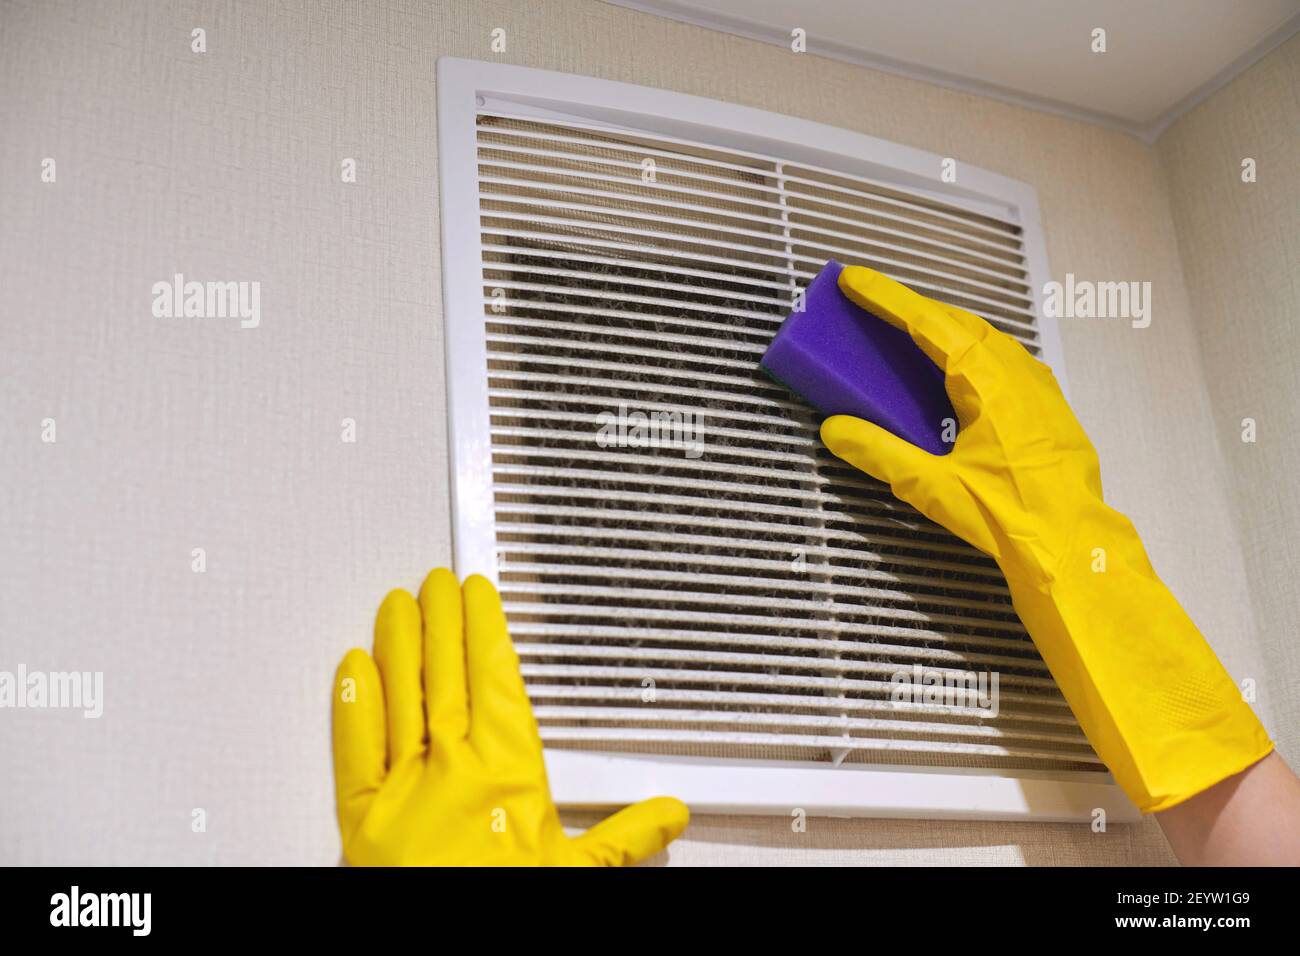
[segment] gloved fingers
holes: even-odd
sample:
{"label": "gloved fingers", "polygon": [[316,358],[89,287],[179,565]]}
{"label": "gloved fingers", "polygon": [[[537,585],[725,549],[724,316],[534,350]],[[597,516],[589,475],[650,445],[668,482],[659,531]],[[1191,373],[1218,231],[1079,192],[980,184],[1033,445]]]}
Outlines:
{"label": "gloved fingers", "polygon": [[469,706],[466,669],[465,620],[461,587],[453,572],[445,568],[438,568],[429,573],[420,591],[419,599],[424,629],[424,680],[428,730],[431,739],[463,740],[467,736],[469,725]]}
{"label": "gloved fingers", "polygon": [[574,847],[584,862],[602,866],[631,865],[642,861],[662,851],[683,832],[689,821],[689,809],[679,800],[669,797],[655,797],[621,810],[574,839]]}
{"label": "gloved fingers", "polygon": [[426,729],[422,682],[421,621],[419,606],[408,592],[399,589],[388,593],[377,614],[375,625],[375,658],[383,681],[388,727],[388,753],[390,766],[424,753]]}
{"label": "gloved fingers", "polygon": [[888,484],[896,497],[909,504],[923,515],[987,554],[996,557],[998,544],[987,519],[987,514],[963,479],[961,469],[946,456],[932,455],[872,423],[849,416],[834,416],[824,421],[821,428],[822,441],[833,454],[858,469]]}
{"label": "gloved fingers", "polygon": [[944,457],[933,455],[873,423],[847,415],[838,415],[825,419],[820,428],[821,440],[832,454],[895,489],[915,481],[937,467],[943,467]]}
{"label": "gloved fingers", "polygon": [[981,319],[978,325],[956,318],[941,304],[927,298],[882,274],[862,266],[848,266],[843,269],[838,280],[839,289],[857,305],[906,332],[935,364],[946,373],[954,373],[959,369],[962,357],[980,341],[985,333]]}
{"label": "gloved fingers", "polygon": [[1059,381],[1051,367],[1031,354],[1021,343],[1011,340],[1024,354],[1024,360],[1021,364],[1028,368],[1041,385],[1047,389],[1053,399],[1065,403],[1065,397]]}
{"label": "gloved fingers", "polygon": [[933,300],[928,300],[941,307],[953,321],[964,328],[977,340],[986,341],[988,337],[995,335],[1011,339],[982,317],[955,306]]}
{"label": "gloved fingers", "polygon": [[484,759],[505,758],[541,761],[541,744],[520,671],[519,660],[511,641],[499,595],[490,581],[478,574],[466,579],[463,588],[466,623],[466,653],[470,702],[470,742]]}
{"label": "gloved fingers", "polygon": [[993,353],[1000,362],[1007,373],[1014,375],[1022,370],[1027,370],[1039,380],[1055,385],[1056,381],[1050,367],[1033,356],[1022,342],[994,326],[983,318],[954,306],[943,304],[945,311],[956,321],[963,324],[980,337],[989,352]]}
{"label": "gloved fingers", "polygon": [[383,783],[386,773],[386,738],[384,693],[379,671],[373,659],[363,650],[353,648],[343,659],[336,672],[332,708],[332,734],[337,810],[341,830],[346,841],[363,815],[365,808]]}

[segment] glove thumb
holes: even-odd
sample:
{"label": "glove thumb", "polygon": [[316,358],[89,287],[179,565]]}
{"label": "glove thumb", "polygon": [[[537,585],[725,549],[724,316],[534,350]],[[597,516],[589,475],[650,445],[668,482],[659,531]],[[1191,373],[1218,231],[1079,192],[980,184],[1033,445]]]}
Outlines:
{"label": "glove thumb", "polygon": [[874,478],[890,485],[898,497],[908,500],[905,490],[912,486],[936,464],[936,457],[881,427],[865,420],[845,415],[838,415],[825,419],[820,430],[821,439],[831,453]]}
{"label": "glove thumb", "polygon": [[623,866],[638,863],[662,851],[684,830],[689,820],[689,811],[681,801],[670,797],[655,797],[627,807],[594,826],[573,841],[576,849],[585,862],[599,866]]}

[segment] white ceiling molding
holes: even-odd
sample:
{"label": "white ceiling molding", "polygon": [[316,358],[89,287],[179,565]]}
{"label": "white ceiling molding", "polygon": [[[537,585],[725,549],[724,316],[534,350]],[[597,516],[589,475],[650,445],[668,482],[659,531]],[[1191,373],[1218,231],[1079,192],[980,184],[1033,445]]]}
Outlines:
{"label": "white ceiling molding", "polygon": [[1190,93],[1143,130],[1139,135],[1145,143],[1154,143],[1164,131],[1181,117],[1214,94],[1300,31],[1300,15],[1297,15],[1272,34],[1216,74],[1212,78]]}
{"label": "white ceiling molding", "polygon": [[[1171,124],[1300,31],[1300,13],[1290,18],[1240,56],[1199,85],[1150,122],[1140,122],[1017,89],[875,53],[850,44],[809,33],[806,39],[809,53],[1082,122],[1126,133],[1148,144],[1154,143]],[[685,0],[604,0],[609,3],[637,11],[788,48],[791,41],[790,29],[711,9],[702,8]]]}

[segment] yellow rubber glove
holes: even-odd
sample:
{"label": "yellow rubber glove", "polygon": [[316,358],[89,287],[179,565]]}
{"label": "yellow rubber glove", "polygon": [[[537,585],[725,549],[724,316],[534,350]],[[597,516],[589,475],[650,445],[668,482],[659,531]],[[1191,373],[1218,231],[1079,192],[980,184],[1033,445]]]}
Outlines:
{"label": "yellow rubber glove", "polygon": [[333,707],[333,745],[338,818],[346,860],[355,865],[629,865],[658,853],[682,832],[688,821],[688,809],[677,799],[657,797],[624,809],[575,839],[565,835],[549,791],[541,744],[497,591],[484,577],[471,576],[461,588],[452,572],[438,568],[425,579],[418,602],[402,589],[391,592],[380,607],[375,624],[374,658],[358,648],[348,652],[337,671]]}
{"label": "yellow rubber glove", "polygon": [[1266,732],[1203,637],[1155,573],[1131,521],[1104,503],[1097,454],[1068,406],[1051,370],[1015,341],[972,314],[926,298],[869,268],[848,267],[840,274],[839,287],[855,303],[906,332],[946,374],[946,388],[961,426],[950,454],[933,456],[871,423],[848,416],[828,417],[820,433],[831,453],[890,486],[896,496],[996,560],[1006,578],[1017,611],[1090,742],[1126,793],[1144,811],[1164,810],[1257,762],[1273,749]]}

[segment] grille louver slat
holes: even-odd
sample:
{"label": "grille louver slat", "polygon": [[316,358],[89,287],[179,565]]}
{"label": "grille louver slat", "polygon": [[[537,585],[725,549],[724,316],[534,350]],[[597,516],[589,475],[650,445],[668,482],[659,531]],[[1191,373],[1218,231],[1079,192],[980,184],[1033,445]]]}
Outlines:
{"label": "grille louver slat", "polygon": [[[828,257],[872,266],[925,293],[977,312],[1038,355],[1041,347],[1020,227],[883,181],[672,138],[485,110],[478,114],[479,212],[498,582],[543,738],[550,748],[876,765],[1102,771],[1014,612],[997,566],[826,453],[817,438],[817,417],[758,371],[756,363],[794,299]],[[942,673],[997,671],[1000,710],[893,701],[889,675],[914,664]],[[703,425],[703,452],[598,445],[597,429],[620,408],[696,416]]]}

